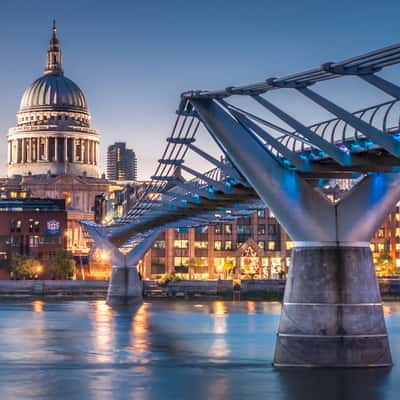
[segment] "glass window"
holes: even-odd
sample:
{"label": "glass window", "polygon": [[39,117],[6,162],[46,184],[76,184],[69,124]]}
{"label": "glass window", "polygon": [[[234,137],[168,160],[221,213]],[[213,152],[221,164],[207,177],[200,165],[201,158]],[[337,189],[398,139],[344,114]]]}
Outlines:
{"label": "glass window", "polygon": [[221,224],[217,224],[216,226],[215,224],[215,234],[222,234],[222,226]]}
{"label": "glass window", "polygon": [[370,248],[373,253],[375,250],[375,244],[374,243],[370,243]]}
{"label": "glass window", "polygon": [[200,249],[207,249],[208,247],[208,241],[195,241],[194,243],[194,247]]}
{"label": "glass window", "polygon": [[383,252],[385,251],[385,247],[383,243],[378,243],[377,248],[378,246],[378,252]]}
{"label": "glass window", "polygon": [[267,257],[263,257],[261,260],[262,266],[264,267],[268,267],[269,263],[269,261]]}
{"label": "glass window", "polygon": [[273,235],[275,235],[277,231],[277,229],[276,224],[268,224],[268,234]]}
{"label": "glass window", "polygon": [[286,241],[286,250],[291,250],[293,247],[293,242],[291,241]]}
{"label": "glass window", "polygon": [[34,228],[34,221],[33,219],[29,219],[28,222],[28,226],[29,232],[33,232]]}
{"label": "glass window", "polygon": [[224,246],[225,250],[231,250],[233,249],[233,245],[231,240],[226,240]]}
{"label": "glass window", "polygon": [[152,257],[151,259],[151,263],[154,265],[165,265],[165,257]]}
{"label": "glass window", "polygon": [[225,224],[224,227],[224,233],[229,235],[232,234],[232,225],[230,224]]}
{"label": "glass window", "polygon": [[222,242],[221,240],[218,240],[214,241],[214,250],[219,251],[223,250],[222,249]]}
{"label": "glass window", "polygon": [[184,249],[188,248],[188,240],[174,240],[174,248],[177,248]]}
{"label": "glass window", "polygon": [[237,233],[240,234],[250,234],[251,232],[251,226],[247,224],[244,225],[240,224],[241,225],[237,225]]}
{"label": "glass window", "polygon": [[265,235],[265,224],[259,224],[257,227],[257,234],[260,235]]}
{"label": "glass window", "polygon": [[257,210],[257,214],[258,218],[263,218],[261,219],[265,218],[265,209],[259,209],[261,210]]}
{"label": "glass window", "polygon": [[268,250],[272,251],[275,250],[275,241],[269,241],[268,244]]}
{"label": "glass window", "polygon": [[29,236],[29,247],[33,247],[35,248],[39,246],[39,236]]}
{"label": "glass window", "polygon": [[163,240],[158,240],[154,242],[153,247],[153,248],[160,249],[165,249],[165,241]]}
{"label": "glass window", "polygon": [[379,228],[378,233],[378,237],[380,238],[384,238],[385,234],[384,228]]}
{"label": "glass window", "polygon": [[396,243],[395,245],[395,249],[396,251],[400,251],[400,243]]}
{"label": "glass window", "polygon": [[265,242],[263,241],[258,241],[257,243],[258,247],[264,250],[265,248]]}
{"label": "glass window", "polygon": [[174,266],[188,266],[189,264],[189,257],[174,257]]}
{"label": "glass window", "polygon": [[400,237],[400,228],[396,228],[395,235],[396,237]]}
{"label": "glass window", "polygon": [[396,221],[400,221],[400,213],[396,213],[395,216]]}

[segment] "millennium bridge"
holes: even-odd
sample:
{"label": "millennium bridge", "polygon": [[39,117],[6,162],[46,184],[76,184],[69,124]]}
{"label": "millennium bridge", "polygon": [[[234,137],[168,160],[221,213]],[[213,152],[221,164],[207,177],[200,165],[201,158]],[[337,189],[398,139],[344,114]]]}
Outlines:
{"label": "millennium bridge", "polygon": [[[258,83],[212,91],[204,90],[184,92],[181,96],[175,124],[151,182],[132,209],[124,216],[106,227],[82,220],[85,230],[98,246],[108,249],[113,263],[107,301],[111,305],[136,304],[142,301],[142,286],[137,271],[138,263],[162,230],[168,227],[199,226],[237,217],[266,206],[272,211],[294,242],[275,351],[274,365],[278,367],[367,367],[390,366],[392,362],[382,305],[369,243],[374,233],[400,199],[400,87],[383,77],[381,71],[400,62],[400,44],[398,44],[339,62],[328,62],[314,69],[280,78],[270,78]],[[347,109],[319,93],[318,85],[330,79],[334,85],[338,79],[359,79],[376,90],[377,98],[387,97],[386,101],[356,111]],[[282,91],[282,97],[299,96],[307,107],[317,107],[332,117],[310,126],[301,122],[288,110],[279,106],[268,96],[274,91]],[[330,179],[345,179],[352,182],[350,188],[338,202],[329,200],[321,188]],[[222,153],[224,158],[217,158],[198,145],[199,132],[208,132]],[[214,167],[204,174],[188,165],[193,154]],[[190,175],[193,179],[183,179],[182,174]]]}

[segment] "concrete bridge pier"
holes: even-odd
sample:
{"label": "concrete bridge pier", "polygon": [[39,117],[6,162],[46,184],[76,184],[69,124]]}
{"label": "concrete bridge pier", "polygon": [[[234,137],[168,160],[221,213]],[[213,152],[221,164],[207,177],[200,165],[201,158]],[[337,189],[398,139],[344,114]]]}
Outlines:
{"label": "concrete bridge pier", "polygon": [[[123,253],[111,242],[112,238],[111,239],[101,236],[99,232],[92,226],[86,224],[85,228],[89,233],[95,242],[97,248],[102,248],[107,251],[111,259],[112,268],[107,295],[107,304],[114,306],[135,305],[140,304],[143,300],[143,285],[138,273],[137,266],[149,248],[153,243],[161,231],[161,229],[154,230],[146,235],[137,239],[133,249],[127,253]],[[130,229],[130,225],[127,225],[115,230],[116,233],[120,234],[126,229]]]}
{"label": "concrete bridge pier", "polygon": [[391,366],[392,362],[379,289],[376,278],[371,252],[369,246],[333,246],[311,245],[307,247],[301,244],[292,250],[291,265],[284,297],[281,317],[274,356],[274,366],[281,367],[370,367]]}
{"label": "concrete bridge pier", "polygon": [[338,203],[332,203],[295,171],[284,167],[271,154],[250,129],[246,128],[216,100],[194,98],[190,101],[217,142],[223,146],[236,168],[244,175],[277,218],[295,243],[292,253],[291,262],[275,349],[274,365],[278,367],[373,367],[390,366],[392,362],[380,295],[369,245],[371,238],[400,198],[400,173],[370,173],[360,182]]}
{"label": "concrete bridge pier", "polygon": [[113,265],[107,294],[107,304],[114,306],[137,304],[142,302],[143,298],[143,289],[142,282],[139,278],[136,265],[129,265],[124,264],[122,265]]}

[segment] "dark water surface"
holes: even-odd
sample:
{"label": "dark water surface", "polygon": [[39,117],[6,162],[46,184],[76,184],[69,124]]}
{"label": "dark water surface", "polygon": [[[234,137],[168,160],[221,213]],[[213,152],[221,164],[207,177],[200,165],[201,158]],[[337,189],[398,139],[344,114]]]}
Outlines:
{"label": "dark water surface", "polygon": [[247,302],[233,303],[219,301],[203,303],[187,302],[152,302],[143,304],[136,312],[111,310],[103,301],[79,301],[56,303],[35,302],[29,303],[0,303],[0,400],[29,399],[83,399],[105,400],[112,399],[159,400],[236,399],[362,399],[367,400],[400,399],[400,303],[389,303],[384,306],[395,365],[392,369],[302,370],[276,370],[271,366],[275,335],[279,320],[280,304]]}

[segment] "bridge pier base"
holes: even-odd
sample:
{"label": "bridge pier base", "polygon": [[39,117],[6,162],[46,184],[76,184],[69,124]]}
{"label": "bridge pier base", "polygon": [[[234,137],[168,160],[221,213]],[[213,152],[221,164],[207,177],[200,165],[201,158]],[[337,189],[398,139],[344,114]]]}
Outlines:
{"label": "bridge pier base", "polygon": [[112,306],[135,305],[140,304],[143,300],[143,286],[141,281],[139,278],[136,266],[113,266],[107,293],[107,304]]}
{"label": "bridge pier base", "polygon": [[392,361],[379,290],[374,268],[370,247],[328,247],[296,247],[292,250],[291,265],[285,291],[282,313],[277,337],[274,360],[274,366],[279,367],[384,367],[392,365]]}

